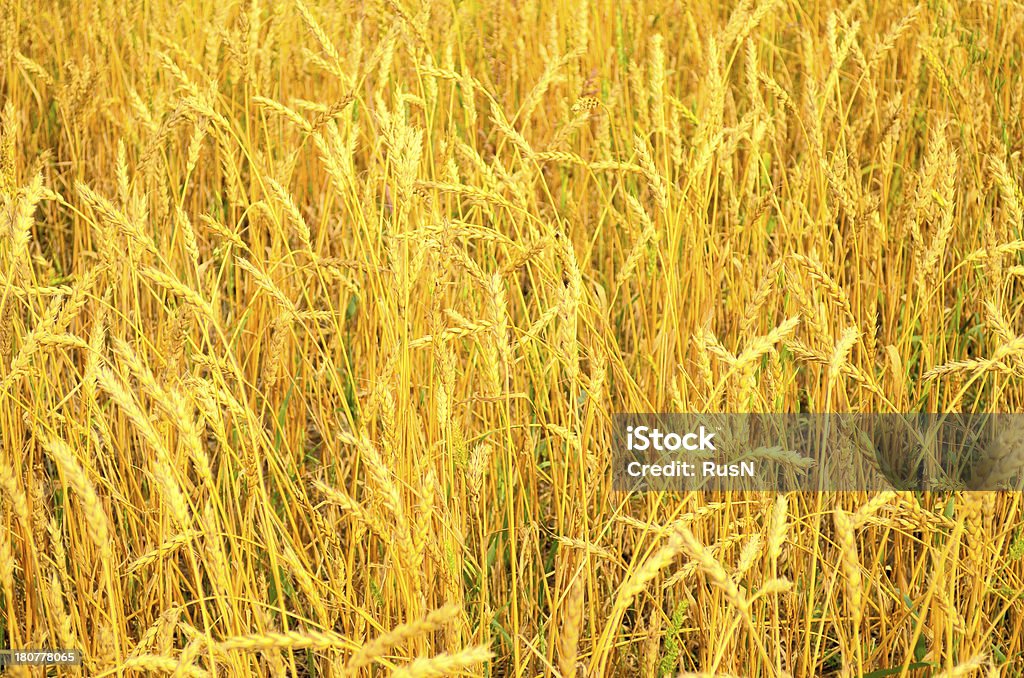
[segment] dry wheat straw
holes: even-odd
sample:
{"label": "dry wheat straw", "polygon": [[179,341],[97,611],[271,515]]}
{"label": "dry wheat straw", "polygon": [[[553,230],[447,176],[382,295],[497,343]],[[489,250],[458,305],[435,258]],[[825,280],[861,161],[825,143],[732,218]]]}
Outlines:
{"label": "dry wheat straw", "polygon": [[853,653],[856,661],[860,661],[860,631],[863,618],[863,585],[861,571],[853,522],[850,516],[841,509],[836,508],[833,513],[840,550],[840,562],[846,581],[846,591],[848,598],[848,609],[851,616],[851,628],[853,635]]}

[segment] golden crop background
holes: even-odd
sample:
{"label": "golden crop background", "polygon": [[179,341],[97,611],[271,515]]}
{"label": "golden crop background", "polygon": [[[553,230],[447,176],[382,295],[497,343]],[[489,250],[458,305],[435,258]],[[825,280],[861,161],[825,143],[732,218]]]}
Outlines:
{"label": "golden crop background", "polygon": [[[1019,493],[625,495],[611,490],[611,413],[626,411],[1018,411],[1024,398],[1024,193],[1024,6],[1019,2],[513,2],[393,0],[387,2],[7,0],[0,2],[0,196],[0,643],[8,647],[81,647],[85,676],[632,675],[1021,675],[1024,658],[1024,550]],[[1013,470],[1014,452],[993,473]]]}

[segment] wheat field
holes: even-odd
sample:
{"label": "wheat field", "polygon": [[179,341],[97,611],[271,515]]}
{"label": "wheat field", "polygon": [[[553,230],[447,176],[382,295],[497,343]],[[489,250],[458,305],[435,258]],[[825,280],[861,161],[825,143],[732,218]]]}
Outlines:
{"label": "wheat field", "polygon": [[[1024,397],[1024,5],[1018,0],[662,2],[203,0],[0,0],[0,648],[79,648],[81,668],[8,666],[5,675],[160,676],[1024,676],[1024,535],[1020,492],[896,491],[877,493],[624,493],[612,489],[612,415],[622,412],[1020,412]],[[1024,459],[1018,444],[990,472],[1011,475]]]}

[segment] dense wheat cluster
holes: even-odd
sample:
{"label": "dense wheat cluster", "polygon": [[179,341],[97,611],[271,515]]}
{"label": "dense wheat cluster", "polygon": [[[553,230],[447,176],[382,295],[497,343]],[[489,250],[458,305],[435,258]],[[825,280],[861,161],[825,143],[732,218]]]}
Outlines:
{"label": "dense wheat cluster", "polygon": [[[81,648],[81,669],[8,667],[9,675],[337,676],[928,675],[1020,675],[1024,668],[1024,550],[1020,493],[894,492],[879,494],[629,494],[611,489],[612,415],[617,412],[1017,412],[1024,402],[1024,4],[1010,2],[674,2],[194,0],[2,0],[0,13],[0,648]],[[986,473],[1009,478],[1024,459],[1019,436],[1009,434]]]}

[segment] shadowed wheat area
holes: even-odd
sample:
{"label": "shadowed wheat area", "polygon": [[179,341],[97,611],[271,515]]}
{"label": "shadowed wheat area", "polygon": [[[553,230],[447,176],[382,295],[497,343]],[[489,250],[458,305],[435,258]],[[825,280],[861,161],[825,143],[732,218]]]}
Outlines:
{"label": "shadowed wheat area", "polygon": [[[1019,492],[625,494],[611,489],[614,412],[1019,412],[1024,398],[1024,4],[1011,2],[643,2],[208,0],[1,0],[0,21],[0,648],[81,648],[81,668],[7,667],[7,676],[611,676],[1020,675],[1024,668],[1024,539]],[[1011,475],[1024,456],[1012,443],[988,472]]]}

